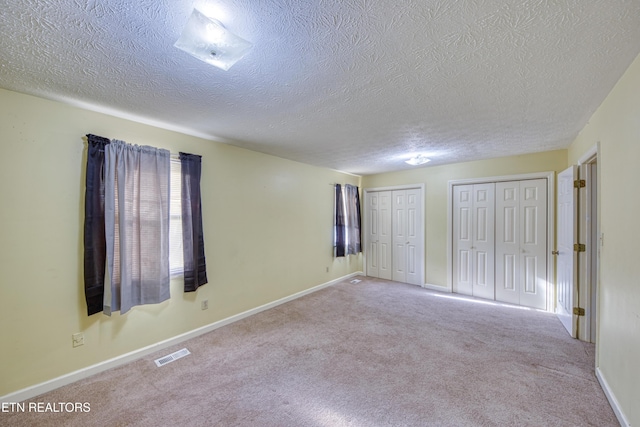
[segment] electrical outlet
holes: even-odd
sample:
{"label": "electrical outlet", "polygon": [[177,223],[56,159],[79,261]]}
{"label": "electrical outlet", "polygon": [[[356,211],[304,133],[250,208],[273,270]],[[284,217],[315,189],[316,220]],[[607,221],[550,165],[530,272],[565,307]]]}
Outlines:
{"label": "electrical outlet", "polygon": [[84,334],[82,333],[74,333],[76,334],[72,334],[72,346],[75,347],[81,346],[84,345]]}
{"label": "electrical outlet", "polygon": [[208,300],[203,300],[201,303],[201,310],[207,310],[208,308]]}

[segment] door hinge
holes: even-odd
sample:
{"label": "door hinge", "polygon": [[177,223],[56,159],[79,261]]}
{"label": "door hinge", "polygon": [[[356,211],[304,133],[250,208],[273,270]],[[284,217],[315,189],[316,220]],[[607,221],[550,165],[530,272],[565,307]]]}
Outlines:
{"label": "door hinge", "polygon": [[586,247],[585,244],[580,244],[576,243],[575,245],[574,243],[574,251],[579,252],[584,252],[586,251]]}
{"label": "door hinge", "polygon": [[586,187],[586,181],[584,180],[574,180],[574,188],[582,188]]}
{"label": "door hinge", "polygon": [[574,307],[573,310],[573,314],[579,316],[584,316],[585,314],[585,309],[583,308],[578,307]]}

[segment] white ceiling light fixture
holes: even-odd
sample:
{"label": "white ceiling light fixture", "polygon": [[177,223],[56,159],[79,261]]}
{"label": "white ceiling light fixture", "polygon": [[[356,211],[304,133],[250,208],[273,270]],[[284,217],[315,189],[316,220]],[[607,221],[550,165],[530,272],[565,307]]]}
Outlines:
{"label": "white ceiling light fixture", "polygon": [[226,71],[247,53],[251,48],[253,44],[227,30],[219,21],[206,16],[196,9],[194,9],[180,37],[176,42],[174,46],[207,63],[213,65]]}
{"label": "white ceiling light fixture", "polygon": [[419,154],[405,161],[407,164],[415,166],[419,165],[423,165],[431,160],[425,156],[421,154]]}

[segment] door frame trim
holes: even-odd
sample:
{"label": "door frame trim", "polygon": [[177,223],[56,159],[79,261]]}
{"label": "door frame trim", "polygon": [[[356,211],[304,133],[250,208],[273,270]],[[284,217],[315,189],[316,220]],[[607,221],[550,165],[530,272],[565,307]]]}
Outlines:
{"label": "door frame trim", "polygon": [[[422,183],[402,185],[368,188],[363,188],[363,206],[366,208],[368,204],[369,193],[384,191],[419,189],[421,193],[422,201],[422,207],[418,221],[421,226],[420,234],[421,238],[420,240],[422,255],[421,253],[420,278],[421,287],[425,287],[426,267],[425,249],[426,241],[426,226],[425,222],[426,200],[426,185]],[[365,250],[363,250],[363,266],[364,276],[368,275],[367,251],[368,245],[368,233],[364,232],[363,235],[363,243]],[[362,222],[362,227],[364,231],[368,230],[368,216],[364,215]]]}
{"label": "door frame trim", "polygon": [[447,288],[442,290],[449,292],[453,292],[453,194],[453,187],[457,185],[474,184],[510,181],[518,181],[536,179],[547,179],[547,185],[547,295],[546,311],[553,312],[555,301],[555,263],[551,252],[555,245],[555,213],[556,209],[555,190],[555,171],[547,171],[533,173],[474,178],[461,179],[448,181],[447,204]]}
{"label": "door frame trim", "polygon": [[[581,194],[579,205],[578,220],[579,239],[585,243],[586,251],[578,254],[578,278],[577,276],[579,305],[585,309],[585,316],[578,319],[578,339],[591,343],[591,321],[595,310],[596,336],[595,342],[598,342],[597,331],[599,299],[598,295],[599,283],[599,256],[596,255],[600,246],[600,218],[598,210],[599,204],[599,188],[598,165],[600,144],[598,141],[577,160],[579,178],[586,181],[585,193]],[[596,229],[586,230],[587,217],[592,218],[595,216],[596,221],[590,225]],[[595,183],[590,171],[585,168],[595,163],[596,172]],[[595,192],[597,205],[595,208],[596,212],[592,212],[592,198]],[[591,304],[594,291],[595,293],[595,308]],[[592,239],[592,231],[595,231],[596,239]],[[595,265],[593,265],[594,254],[596,258]],[[592,271],[595,266],[595,274]],[[595,358],[598,359],[598,353]]]}

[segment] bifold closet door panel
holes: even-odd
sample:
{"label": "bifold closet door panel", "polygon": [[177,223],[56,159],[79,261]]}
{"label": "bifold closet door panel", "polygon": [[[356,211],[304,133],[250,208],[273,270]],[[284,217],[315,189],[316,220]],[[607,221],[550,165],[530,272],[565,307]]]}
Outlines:
{"label": "bifold closet door panel", "polygon": [[495,203],[494,198],[495,186],[494,182],[485,184],[459,185],[453,187],[453,260],[454,270],[453,291],[458,293],[476,296],[490,299],[494,299],[494,215]]}
{"label": "bifold closet door panel", "polygon": [[472,270],[473,274],[472,287],[472,295],[480,298],[495,299],[494,271],[495,241],[494,229],[495,213],[495,183],[488,183],[486,184],[473,184],[473,193],[472,232],[473,240],[472,249],[473,261]]}
{"label": "bifold closet door panel", "polygon": [[472,261],[473,257],[472,253],[473,239],[472,219],[473,201],[473,185],[457,185],[453,187],[453,262],[453,292],[462,294],[471,295],[473,290],[472,281],[473,272]]}
{"label": "bifold closet door panel", "polygon": [[391,191],[382,191],[369,194],[366,212],[367,217],[367,240],[368,244],[367,251],[367,274],[372,277],[376,277],[390,280],[392,272],[391,247]]}
{"label": "bifold closet door panel", "polygon": [[496,286],[496,300],[546,310],[547,269],[547,181],[543,179],[502,182],[496,183],[496,256],[495,260],[496,272],[495,280]]}
{"label": "bifold closet door panel", "polygon": [[392,193],[392,230],[393,236],[392,241],[393,263],[392,280],[405,283],[407,278],[407,247],[408,243],[407,238],[407,190],[394,190]]}
{"label": "bifold closet door panel", "polygon": [[407,225],[406,234],[407,243],[406,248],[406,283],[422,286],[424,282],[422,271],[423,271],[424,259],[422,247],[424,234],[423,230],[422,217],[423,206],[422,193],[421,189],[408,189],[406,192],[406,221]]}
{"label": "bifold closet door panel", "polygon": [[545,310],[546,306],[547,287],[550,286],[547,279],[547,190],[546,179],[522,181],[520,185],[521,200],[520,207],[520,221],[522,225],[520,231],[521,252],[520,257],[520,305]]}
{"label": "bifold closet door panel", "polygon": [[496,247],[495,266],[496,300],[516,304],[520,303],[520,225],[520,181],[510,181],[496,183]]}

